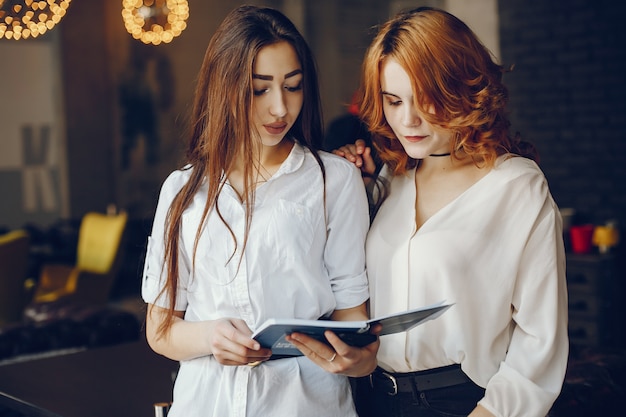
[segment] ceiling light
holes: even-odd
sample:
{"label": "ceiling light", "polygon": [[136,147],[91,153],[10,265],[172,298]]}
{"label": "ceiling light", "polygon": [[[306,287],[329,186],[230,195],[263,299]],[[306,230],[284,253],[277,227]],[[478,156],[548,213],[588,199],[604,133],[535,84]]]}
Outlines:
{"label": "ceiling light", "polygon": [[186,27],[186,21],[189,16],[189,8],[187,0],[122,0],[123,6],[122,15],[126,29],[134,38],[146,44],[150,44],[157,45],[161,43],[169,43],[183,31]]}
{"label": "ceiling light", "polygon": [[44,1],[26,0],[0,0],[0,39],[4,38],[18,40],[22,39],[35,38],[45,33],[53,28],[64,16],[72,0],[48,0]]}

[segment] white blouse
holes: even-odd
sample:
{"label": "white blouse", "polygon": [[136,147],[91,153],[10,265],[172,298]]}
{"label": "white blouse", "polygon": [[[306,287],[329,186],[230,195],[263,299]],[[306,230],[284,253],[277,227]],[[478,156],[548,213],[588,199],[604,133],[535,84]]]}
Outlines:
{"label": "white blouse", "polygon": [[[361,177],[354,165],[335,155],[320,153],[326,170],[326,200],[321,169],[310,152],[297,144],[274,176],[256,189],[253,216],[246,248],[242,251],[244,236],[245,208],[232,188],[225,186],[218,200],[219,210],[237,237],[237,247],[228,230],[215,212],[211,211],[199,240],[194,271],[191,253],[206,197],[206,186],[201,189],[183,215],[181,236],[180,271],[176,310],[185,311],[185,320],[196,321],[231,317],[244,319],[252,331],[268,318],[291,318],[314,319],[329,315],[335,310],[358,306],[368,299],[364,244],[369,222],[367,201]],[[182,362],[174,388],[173,406],[167,416],[280,416],[287,415],[310,416],[355,416],[347,378],[326,372],[304,357],[268,361],[256,367],[220,365],[212,355]],[[164,234],[165,216],[173,198],[189,178],[191,168],[173,172],[163,184],[148,248],[143,276],[142,293],[145,302],[168,307],[167,297],[156,298],[163,285]]]}
{"label": "white blouse", "polygon": [[565,275],[565,258],[560,214],[550,194],[545,177],[534,162],[520,157],[507,158],[503,156],[488,174],[429,219],[416,232],[415,219],[415,169],[392,180],[390,195],[379,210],[367,238],[366,256],[371,296],[371,315],[375,317],[444,300],[455,304],[440,317],[405,333],[383,336],[378,356],[380,366],[392,372],[418,371],[457,363],[476,384],[486,388],[486,395],[479,403],[497,416],[545,416],[561,389],[568,356],[567,314],[567,293]]}

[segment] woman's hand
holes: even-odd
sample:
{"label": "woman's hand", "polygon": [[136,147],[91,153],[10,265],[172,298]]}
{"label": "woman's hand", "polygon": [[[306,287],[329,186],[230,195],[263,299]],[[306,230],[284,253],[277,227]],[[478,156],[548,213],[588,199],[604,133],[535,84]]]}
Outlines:
{"label": "woman's hand", "polygon": [[[319,366],[329,372],[354,377],[369,375],[377,366],[376,356],[379,346],[379,339],[362,348],[351,346],[345,343],[332,331],[327,330],[324,334],[330,345],[319,341],[302,333],[293,333],[285,339],[294,344],[302,353]],[[331,318],[338,321],[367,320],[367,313],[366,302],[355,307],[336,310],[332,313]],[[382,329],[382,325],[376,325],[370,331],[377,336]]]}
{"label": "woman's hand", "polygon": [[[331,331],[326,331],[325,336],[330,344],[330,346],[302,333],[293,333],[286,339],[295,345],[302,353],[319,366],[329,372],[354,377],[369,375],[376,368],[377,364],[376,356],[380,343],[378,338],[372,343],[362,348],[349,346],[345,343],[335,334]],[[381,330],[380,326],[375,326],[371,333],[378,334]]]}
{"label": "woman's hand", "polygon": [[252,364],[268,360],[271,355],[271,349],[261,348],[259,343],[250,337],[252,333],[243,319],[226,318],[212,321],[209,330],[209,347],[211,352],[218,362],[224,365],[241,365]]}
{"label": "woman's hand", "polygon": [[146,319],[146,335],[148,343],[155,352],[173,360],[182,361],[210,355],[214,355],[217,361],[225,365],[244,365],[269,359],[272,353],[270,349],[261,348],[260,344],[251,338],[251,331],[242,319],[226,318],[208,321],[188,321],[184,319],[184,311],[175,311],[171,325],[166,332],[162,334],[158,331],[159,327],[167,318],[167,310],[163,308],[149,304]]}
{"label": "woman's hand", "polygon": [[478,405],[470,414],[468,417],[495,417],[495,415],[490,412],[486,409],[480,405]]}
{"label": "woman's hand", "polygon": [[371,175],[373,175],[376,170],[376,165],[371,154],[371,148],[365,145],[365,140],[359,139],[353,144],[348,144],[343,146],[338,149],[331,151],[336,155],[340,156],[355,164],[362,172]]}

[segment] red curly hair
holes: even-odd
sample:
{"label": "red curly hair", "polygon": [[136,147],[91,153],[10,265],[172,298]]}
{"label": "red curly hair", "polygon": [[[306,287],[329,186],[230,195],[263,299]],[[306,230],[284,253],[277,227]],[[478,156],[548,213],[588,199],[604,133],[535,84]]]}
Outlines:
{"label": "red curly hair", "polygon": [[454,133],[453,145],[450,151],[454,154],[461,150],[477,163],[492,167],[499,155],[509,152],[536,159],[537,155],[531,145],[509,135],[509,122],[504,109],[508,100],[508,92],[501,80],[505,69],[493,60],[491,54],[466,24],[449,13],[435,8],[422,7],[399,14],[383,25],[367,52],[364,60],[360,100],[361,116],[373,134],[375,147],[382,161],[388,164],[395,176],[399,175],[416,166],[418,162],[408,156],[384,117],[380,78],[382,63],[388,58],[394,58],[409,75],[416,100],[414,104],[428,123],[450,130]]}

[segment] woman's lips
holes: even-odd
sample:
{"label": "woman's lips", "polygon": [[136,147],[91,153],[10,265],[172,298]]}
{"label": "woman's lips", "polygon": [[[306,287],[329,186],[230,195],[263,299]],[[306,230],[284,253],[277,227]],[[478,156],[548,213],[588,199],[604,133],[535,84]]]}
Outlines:
{"label": "woman's lips", "polygon": [[287,126],[287,123],[273,123],[271,124],[267,124],[263,125],[266,130],[269,134],[275,135],[283,133]]}
{"label": "woman's lips", "polygon": [[409,142],[414,142],[412,143],[418,142],[427,137],[425,136],[404,136],[405,139]]}

